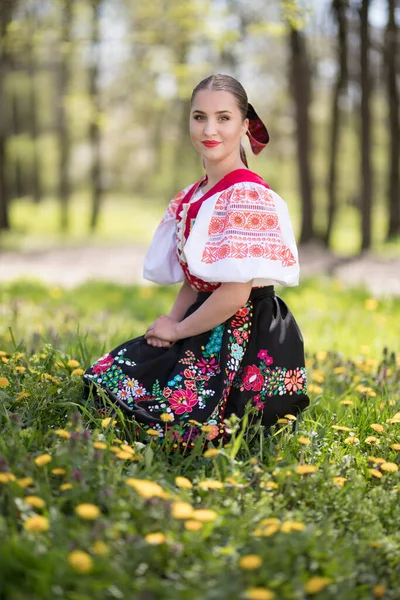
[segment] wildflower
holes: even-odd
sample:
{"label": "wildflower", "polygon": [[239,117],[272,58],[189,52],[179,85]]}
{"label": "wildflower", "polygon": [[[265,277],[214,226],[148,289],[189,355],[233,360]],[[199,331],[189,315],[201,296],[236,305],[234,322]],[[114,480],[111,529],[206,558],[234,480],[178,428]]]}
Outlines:
{"label": "wildflower", "polygon": [[60,382],[60,380],[59,380],[48,373],[42,373],[40,377],[41,382],[49,381],[55,384],[59,384]]}
{"label": "wildflower", "polygon": [[340,404],[347,406],[353,405],[353,401],[346,399],[341,401],[340,400]]}
{"label": "wildflower", "polygon": [[69,439],[70,437],[70,433],[67,431],[63,429],[56,429],[54,433],[59,437],[63,438],[64,439]]}
{"label": "wildflower", "polygon": [[334,581],[331,578],[314,576],[308,581],[305,586],[305,591],[311,595],[320,593],[323,590],[330,584]]}
{"label": "wildflower", "polygon": [[188,478],[180,476],[177,476],[175,479],[175,483],[177,486],[178,487],[184,489],[191,489],[193,486],[191,482]]}
{"label": "wildflower", "polygon": [[307,437],[302,436],[298,438],[298,442],[302,445],[309,445],[311,444],[311,440]]}
{"label": "wildflower", "polygon": [[109,553],[109,549],[107,545],[102,541],[98,540],[93,543],[92,548],[94,553],[99,556],[103,556]]}
{"label": "wildflower", "polygon": [[144,498],[148,499],[156,497],[162,498],[164,499],[168,497],[166,493],[160,485],[152,481],[143,479],[128,478],[125,481],[127,485],[134,488],[137,493]]}
{"label": "wildflower", "polygon": [[390,462],[385,462],[380,465],[381,470],[388,472],[397,472],[398,470],[398,466],[396,463]]}
{"label": "wildflower", "polygon": [[[369,298],[365,300],[365,309],[369,311],[374,311],[377,309],[378,305],[378,301],[374,298]],[[363,348],[365,348],[364,345]]]}
{"label": "wildflower", "polygon": [[45,503],[43,499],[37,496],[27,496],[24,498],[24,502],[29,505],[35,508],[43,508],[45,507]]}
{"label": "wildflower", "polygon": [[334,374],[342,374],[346,372],[346,368],[344,366],[341,366],[334,368],[333,371]]}
{"label": "wildflower", "polygon": [[370,456],[369,455],[368,460],[371,462],[377,464],[381,464],[386,462],[386,460],[382,458]]}
{"label": "wildflower", "polygon": [[372,590],[373,595],[377,598],[381,598],[385,595],[386,591],[386,587],[384,585],[380,584],[379,584],[375,586],[374,587]]}
{"label": "wildflower", "polygon": [[84,370],[80,368],[76,368],[71,372],[71,376],[82,376],[84,374]]}
{"label": "wildflower", "polygon": [[119,451],[121,452],[116,453],[116,457],[121,460],[131,460],[135,457],[129,452],[123,451]]}
{"label": "wildflower", "polygon": [[397,451],[400,451],[400,444],[395,444],[397,443],[391,445],[392,450],[393,449]]}
{"label": "wildflower", "polygon": [[295,468],[296,473],[301,474],[311,474],[317,472],[318,468],[317,466],[313,465],[301,464],[303,465],[297,465]]}
{"label": "wildflower", "polygon": [[108,417],[103,419],[102,418],[101,424],[102,428],[107,428],[110,424],[112,428],[113,427],[116,425],[116,420],[114,420],[110,417]]}
{"label": "wildflower", "polygon": [[75,550],[70,552],[67,559],[69,564],[75,572],[82,574],[89,573],[93,568],[93,561],[89,554],[83,551],[79,550]]}
{"label": "wildflower", "polygon": [[71,368],[77,368],[81,365],[80,364],[77,360],[73,359],[69,359],[67,363],[67,366]]}
{"label": "wildflower", "polygon": [[284,424],[289,422],[288,419],[284,418],[280,418],[275,422],[279,424]]}
{"label": "wildflower", "polygon": [[62,468],[55,468],[51,470],[52,475],[61,476],[66,474],[66,469]]}
{"label": "wildflower", "polygon": [[199,521],[194,519],[188,519],[190,520],[186,520],[184,524],[185,529],[189,531],[197,531],[202,528],[203,524]]}
{"label": "wildflower", "polygon": [[160,418],[165,422],[172,422],[174,419],[173,415],[169,413],[164,413],[160,415]]}
{"label": "wildflower", "polygon": [[156,532],[154,533],[150,533],[145,536],[145,541],[150,544],[157,545],[162,544],[166,542],[166,538],[164,534],[160,532]]}
{"label": "wildflower", "polygon": [[260,482],[260,486],[261,488],[269,490],[270,489],[276,489],[279,487],[277,483],[272,480],[266,482],[262,481]]}
{"label": "wildflower", "polygon": [[193,508],[190,503],[184,502],[174,502],[172,505],[172,516],[177,519],[181,519],[184,520],[188,519],[192,516],[193,512]]}
{"label": "wildflower", "polygon": [[352,430],[352,429],[346,426],[332,425],[331,427],[336,430],[339,431],[351,432]]}
{"label": "wildflower", "polygon": [[59,489],[62,491],[66,491],[72,489],[72,487],[73,487],[71,483],[65,483],[61,485],[60,485]]}
{"label": "wildflower", "polygon": [[279,519],[277,523],[272,523],[266,527],[262,526],[255,529],[253,533],[255,536],[269,537],[273,535],[278,532],[280,528],[280,524]]}
{"label": "wildflower", "polygon": [[16,366],[15,369],[15,371],[21,374],[24,374],[26,371],[26,367],[22,366]]}
{"label": "wildflower", "polygon": [[253,554],[248,554],[250,555],[245,555],[240,558],[239,561],[239,565],[242,569],[247,570],[253,570],[259,568],[263,562],[261,557],[259,555]]}
{"label": "wildflower", "polygon": [[217,517],[217,513],[214,511],[210,509],[198,509],[193,511],[193,515],[192,515],[195,520],[202,522],[209,522],[214,521]]}
{"label": "wildflower", "polygon": [[319,351],[316,355],[317,359],[321,361],[325,361],[327,357],[327,352],[325,351]]}
{"label": "wildflower", "polygon": [[254,587],[252,588],[248,588],[245,592],[245,598],[248,600],[274,600],[275,596],[274,592],[266,588],[258,587]]}
{"label": "wildflower", "polygon": [[25,530],[31,533],[41,533],[45,532],[49,530],[49,520],[45,517],[39,515],[35,515],[26,519],[23,525]]}
{"label": "wildflower", "polygon": [[332,480],[338,487],[343,487],[345,483],[347,480],[347,478],[337,476],[339,477],[333,477]]}
{"label": "wildflower", "polygon": [[31,396],[30,395],[28,392],[20,392],[16,397],[16,399],[17,401],[25,399]]}
{"label": "wildflower", "polygon": [[292,414],[285,414],[284,417],[290,421],[290,420],[295,421],[297,420],[297,417]]}
{"label": "wildflower", "polygon": [[379,445],[380,443],[380,439],[375,436],[368,436],[368,437],[364,439],[365,443],[369,444],[373,445],[371,444]]}
{"label": "wildflower", "polygon": [[300,522],[294,521],[285,521],[281,526],[280,530],[284,533],[290,533],[293,531],[304,531],[306,528],[305,524]]}
{"label": "wildflower", "polygon": [[33,479],[30,477],[27,477],[19,479],[16,482],[20,487],[24,489],[33,485]]}
{"label": "wildflower", "polygon": [[315,384],[311,384],[309,385],[308,386],[308,391],[317,394],[321,394],[323,391],[322,387],[319,386]]}
{"label": "wildflower", "polygon": [[103,442],[99,441],[97,441],[93,443],[93,447],[100,450],[107,449],[107,444]]}
{"label": "wildflower", "polygon": [[277,525],[275,524],[280,525],[280,519],[275,517],[270,517],[262,520],[259,524],[259,525],[264,526]]}
{"label": "wildflower", "polygon": [[385,429],[383,425],[379,424],[371,424],[370,427],[375,431],[378,433],[383,433]]}
{"label": "wildflower", "polygon": [[96,505],[88,503],[84,503],[79,505],[75,508],[75,513],[83,519],[88,520],[95,520],[101,515],[101,511]]}
{"label": "wildflower", "polygon": [[221,489],[225,486],[222,482],[214,480],[203,480],[198,483],[199,488],[206,490],[217,489]]}
{"label": "wildflower", "polygon": [[40,467],[44,466],[52,461],[52,458],[50,454],[44,454],[37,456],[34,460],[35,464]]}
{"label": "wildflower", "polygon": [[372,476],[376,477],[377,478],[382,478],[382,473],[376,469],[372,468],[369,468],[368,470]]}
{"label": "wildflower", "polygon": [[210,448],[204,452],[203,456],[207,458],[212,458],[220,454],[220,452],[218,449],[214,448]]}
{"label": "wildflower", "polygon": [[9,383],[9,380],[5,377],[0,377],[0,388],[4,388],[8,387]]}
{"label": "wildflower", "polygon": [[348,436],[344,441],[345,444],[356,444],[360,442],[359,438],[358,438],[355,436]]}
{"label": "wildflower", "polygon": [[160,434],[161,432],[154,429],[148,429],[146,432],[148,435],[156,437],[160,437]]}
{"label": "wildflower", "polygon": [[11,473],[7,472],[3,473],[0,473],[0,483],[7,483],[11,481],[15,481],[16,480],[15,476]]}

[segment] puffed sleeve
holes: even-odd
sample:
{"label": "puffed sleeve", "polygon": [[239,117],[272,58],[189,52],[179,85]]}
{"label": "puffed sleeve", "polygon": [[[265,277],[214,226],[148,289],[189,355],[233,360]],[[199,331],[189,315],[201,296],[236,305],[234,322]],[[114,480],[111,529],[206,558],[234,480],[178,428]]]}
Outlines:
{"label": "puffed sleeve", "polygon": [[184,273],[178,261],[176,250],[177,245],[176,236],[176,212],[182,200],[191,187],[190,185],[178,194],[170,201],[162,219],[154,234],[153,238],[144,260],[143,273],[143,277],[148,280],[163,285],[168,285],[179,282],[184,280]]}
{"label": "puffed sleeve", "polygon": [[243,182],[234,185],[204,202],[201,207],[184,249],[185,255],[190,273],[206,282],[246,282],[253,279],[253,286],[275,285],[296,286],[299,280],[299,268],[297,247],[286,203],[280,196],[270,189],[254,182]]}

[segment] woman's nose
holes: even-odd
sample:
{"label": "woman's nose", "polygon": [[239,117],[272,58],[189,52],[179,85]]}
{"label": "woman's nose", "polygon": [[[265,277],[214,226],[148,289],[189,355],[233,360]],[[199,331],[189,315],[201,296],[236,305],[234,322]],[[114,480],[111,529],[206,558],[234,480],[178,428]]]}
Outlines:
{"label": "woman's nose", "polygon": [[214,121],[211,119],[206,119],[204,123],[204,134],[209,137],[210,137],[215,134],[216,134],[216,129]]}

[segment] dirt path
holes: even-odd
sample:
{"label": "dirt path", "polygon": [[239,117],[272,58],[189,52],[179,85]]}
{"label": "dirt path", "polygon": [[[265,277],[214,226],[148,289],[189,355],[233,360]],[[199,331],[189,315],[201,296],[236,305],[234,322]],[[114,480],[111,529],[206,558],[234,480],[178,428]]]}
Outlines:
{"label": "dirt path", "polygon": [[[146,248],[140,245],[127,244],[115,246],[90,246],[71,248],[59,248],[52,251],[29,253],[6,252],[0,253],[0,282],[10,281],[19,278],[39,279],[49,284],[73,287],[91,279],[100,279],[123,283],[146,283],[142,278],[142,266]],[[370,254],[348,259],[338,257],[317,246],[311,246],[300,250],[301,277],[305,278],[310,276],[323,274],[340,279],[348,286],[364,284],[374,296],[391,295],[400,295],[400,257],[385,260]]]}

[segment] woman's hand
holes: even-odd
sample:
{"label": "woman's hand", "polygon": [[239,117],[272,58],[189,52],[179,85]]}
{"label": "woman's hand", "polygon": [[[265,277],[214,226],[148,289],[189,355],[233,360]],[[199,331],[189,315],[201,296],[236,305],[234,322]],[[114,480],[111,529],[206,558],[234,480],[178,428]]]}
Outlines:
{"label": "woman's hand", "polygon": [[179,339],[178,337],[177,328],[178,322],[171,318],[165,315],[162,315],[152,324],[148,328],[144,337],[147,340],[154,338],[167,342],[171,344]]}
{"label": "woman's hand", "polygon": [[169,348],[173,345],[173,343],[156,337],[154,336],[150,336],[146,338],[146,340],[148,344],[154,346],[152,347]]}

